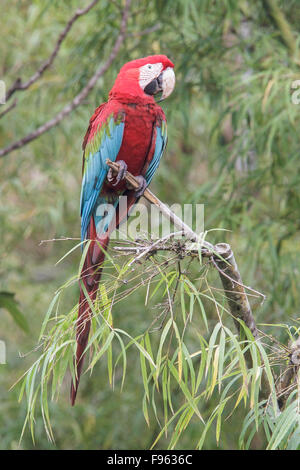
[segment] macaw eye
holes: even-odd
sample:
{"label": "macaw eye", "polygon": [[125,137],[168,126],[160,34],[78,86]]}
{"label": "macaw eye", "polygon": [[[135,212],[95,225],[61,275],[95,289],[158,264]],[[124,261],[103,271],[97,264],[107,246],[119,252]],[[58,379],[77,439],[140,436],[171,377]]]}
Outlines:
{"label": "macaw eye", "polygon": [[152,65],[149,64],[147,67],[149,68],[147,69],[152,69]]}

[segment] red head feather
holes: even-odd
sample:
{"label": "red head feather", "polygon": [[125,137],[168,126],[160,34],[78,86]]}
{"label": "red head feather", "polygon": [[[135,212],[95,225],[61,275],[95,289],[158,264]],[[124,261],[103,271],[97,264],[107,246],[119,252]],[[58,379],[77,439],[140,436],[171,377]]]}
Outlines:
{"label": "red head feather", "polygon": [[167,56],[163,55],[153,55],[143,58],[134,60],[127,63],[123,65],[123,66],[120,70],[119,74],[121,74],[125,72],[130,69],[136,69],[141,67],[144,65],[149,64],[162,63],[164,68],[162,69],[166,69],[168,67],[174,67],[174,64],[169,60]]}
{"label": "red head feather", "polygon": [[168,57],[164,55],[153,55],[138,59],[134,60],[124,64],[120,70],[113,87],[109,94],[110,98],[119,98],[122,96],[123,100],[127,95],[128,99],[132,99],[132,97],[141,98],[145,101],[150,102],[154,102],[154,98],[151,96],[146,96],[139,84],[139,68],[147,64],[154,64],[161,63],[163,66],[163,71],[169,67],[174,67],[174,65]]}

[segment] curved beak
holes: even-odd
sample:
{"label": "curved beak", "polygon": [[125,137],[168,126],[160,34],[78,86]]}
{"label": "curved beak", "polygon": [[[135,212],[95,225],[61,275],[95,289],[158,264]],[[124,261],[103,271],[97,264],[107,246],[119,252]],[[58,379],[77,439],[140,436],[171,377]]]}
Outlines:
{"label": "curved beak", "polygon": [[174,71],[172,67],[169,67],[162,72],[161,72],[159,76],[153,80],[145,87],[144,92],[150,95],[155,95],[158,93],[162,92],[161,98],[157,102],[161,101],[168,97],[172,92],[174,88],[175,84],[175,75]]}
{"label": "curved beak", "polygon": [[161,89],[162,93],[161,97],[159,101],[161,101],[170,96],[174,89],[175,85],[175,75],[174,71],[172,67],[169,67],[161,73]]}

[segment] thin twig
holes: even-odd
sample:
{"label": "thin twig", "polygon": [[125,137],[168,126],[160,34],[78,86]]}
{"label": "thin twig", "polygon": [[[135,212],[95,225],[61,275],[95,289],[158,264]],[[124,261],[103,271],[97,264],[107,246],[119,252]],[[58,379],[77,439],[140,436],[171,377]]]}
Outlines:
{"label": "thin twig", "polygon": [[134,263],[141,259],[144,256],[150,252],[153,251],[158,244],[170,239],[175,236],[180,234],[183,232],[176,232],[169,234],[162,238],[156,241],[149,246],[144,249],[139,255],[130,262],[128,266],[130,266]]}
{"label": "thin twig", "polygon": [[17,100],[14,100],[5,110],[0,113],[0,120],[3,117],[9,112],[16,107],[17,103]]}
{"label": "thin twig", "polygon": [[81,240],[80,238],[68,237],[61,236],[63,237],[59,238],[55,238],[43,240],[40,241],[39,246],[45,243],[53,242],[58,241],[74,240],[76,241]]}
{"label": "thin twig", "polygon": [[129,33],[125,36],[129,37],[133,37],[135,38],[137,37],[141,37],[141,36],[150,34],[159,30],[162,26],[160,23],[157,24],[151,27],[145,29],[145,30]]}
{"label": "thin twig", "polygon": [[6,101],[8,101],[13,94],[17,91],[23,91],[27,89],[40,78],[43,74],[52,64],[60,49],[62,43],[71,29],[76,20],[90,11],[96,4],[100,0],[93,0],[86,8],[82,9],[77,9],[75,13],[68,22],[64,29],[59,36],[52,53],[49,57],[39,68],[26,82],[22,82],[22,78],[18,78],[13,84],[7,92]]}
{"label": "thin twig", "polygon": [[111,53],[106,61],[104,65],[100,66],[79,94],[54,117],[23,138],[0,150],[0,157],[3,157],[11,152],[24,146],[52,128],[58,124],[76,108],[80,105],[96,84],[99,79],[108,69],[116,57],[120,49],[126,34],[126,30],[128,21],[131,0],[126,0],[121,22],[120,30]]}

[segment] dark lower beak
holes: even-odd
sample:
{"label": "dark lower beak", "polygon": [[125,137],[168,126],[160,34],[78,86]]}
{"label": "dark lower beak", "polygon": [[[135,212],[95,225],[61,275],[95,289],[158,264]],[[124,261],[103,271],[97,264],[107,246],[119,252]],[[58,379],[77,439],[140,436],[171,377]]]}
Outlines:
{"label": "dark lower beak", "polygon": [[157,78],[153,80],[144,88],[144,92],[149,95],[154,95],[158,93],[163,91],[162,84],[163,83],[162,78],[162,72]]}

